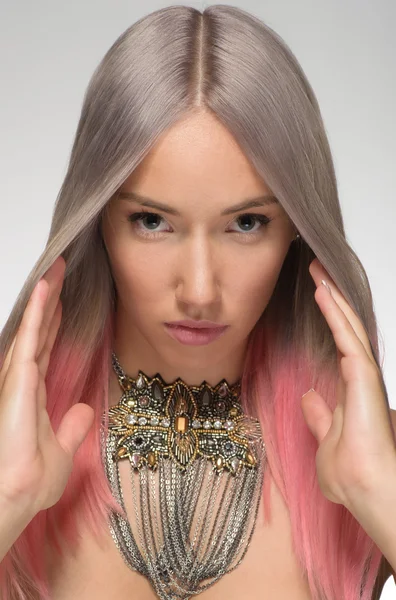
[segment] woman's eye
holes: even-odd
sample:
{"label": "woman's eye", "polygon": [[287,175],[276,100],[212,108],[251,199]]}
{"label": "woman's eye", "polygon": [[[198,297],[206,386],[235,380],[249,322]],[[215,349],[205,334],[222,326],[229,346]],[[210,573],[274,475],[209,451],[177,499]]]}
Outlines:
{"label": "woman's eye", "polygon": [[[242,227],[242,231],[246,233],[252,234],[257,233],[268,225],[271,219],[264,215],[258,214],[247,213],[236,218],[236,222],[238,222],[238,225]],[[252,221],[254,227],[254,221],[259,226],[255,229],[252,229]],[[242,233],[237,231],[236,233]],[[244,233],[241,234],[244,235]]]}
{"label": "woman's eye", "polygon": [[[128,221],[132,222],[139,235],[147,237],[155,237],[156,234],[160,234],[167,231],[158,229],[158,225],[164,220],[159,214],[146,211],[142,211],[128,215]],[[239,231],[233,230],[227,230],[231,232],[246,238],[249,235],[256,235],[268,225],[272,219],[262,214],[258,214],[246,213],[237,217],[235,221],[241,229]]]}
{"label": "woman's eye", "polygon": [[142,211],[137,213],[134,213],[128,216],[128,221],[130,221],[137,232],[139,236],[150,238],[156,237],[156,235],[161,234],[165,231],[163,230],[158,230],[157,226],[163,219],[160,215],[146,211]]}

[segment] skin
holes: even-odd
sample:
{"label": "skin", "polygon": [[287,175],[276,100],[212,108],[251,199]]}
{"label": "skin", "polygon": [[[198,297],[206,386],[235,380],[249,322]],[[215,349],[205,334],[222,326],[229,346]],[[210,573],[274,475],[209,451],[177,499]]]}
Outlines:
{"label": "skin", "polygon": [[[159,372],[168,383],[181,376],[189,385],[199,385],[204,379],[214,386],[224,377],[231,383],[241,375],[249,334],[269,302],[289,247],[296,233],[295,228],[279,204],[247,210],[232,216],[220,217],[222,210],[244,199],[272,193],[254,170],[228,131],[209,114],[202,113],[188,119],[169,130],[121,188],[121,192],[136,192],[168,204],[182,213],[181,218],[157,212],[165,221],[154,221],[154,229],[161,229],[157,236],[143,237],[128,219],[130,213],[140,211],[142,207],[119,197],[111,202],[103,220],[103,234],[118,294],[116,321],[115,350],[126,372],[135,377],[140,369],[150,376]],[[393,416],[386,403],[379,370],[376,364],[364,326],[319,261],[315,259],[309,268],[316,285],[315,299],[334,337],[338,353],[339,374],[336,409],[332,411],[318,391],[310,390],[301,398],[301,407],[306,424],[317,441],[316,465],[319,485],[324,495],[332,502],[345,505],[389,560],[392,568],[396,569],[396,539],[394,529],[389,533],[394,511],[396,458]],[[230,325],[222,337],[206,346],[185,346],[169,337],[162,322],[184,318],[212,320]],[[240,215],[248,213],[268,215],[273,220],[254,235],[241,231]],[[113,398],[116,403],[120,391]]]}
{"label": "skin", "polygon": [[[143,208],[135,202],[116,197],[109,205],[103,220],[103,237],[107,249],[119,299],[116,315],[115,351],[127,373],[136,377],[139,368],[149,375],[160,373],[167,382],[182,377],[189,385],[199,385],[204,379],[214,386],[224,377],[233,383],[241,374],[249,335],[269,302],[289,247],[296,233],[294,226],[278,202],[242,211],[231,216],[220,216],[222,210],[244,199],[272,193],[253,168],[229,132],[209,113],[200,113],[186,119],[166,132],[151,152],[121,187],[121,192],[136,192],[163,202],[180,211],[181,217],[171,216],[159,211],[160,220],[154,221],[154,232],[144,223],[131,223],[127,216]],[[315,299],[331,330],[338,350],[339,374],[336,409],[333,413],[318,393],[312,390],[303,397],[301,405],[306,423],[320,444],[317,459],[322,490],[330,500],[350,507],[366,485],[370,491],[376,473],[382,471],[374,458],[393,464],[395,451],[390,412],[386,404],[379,374],[364,327],[322,265],[315,258],[309,268],[316,285]],[[165,331],[163,322],[184,318],[208,319],[228,324],[228,330],[219,338],[206,346],[186,346],[172,339]],[[261,228],[255,220],[248,222],[248,229],[259,230],[254,234],[245,232],[239,218],[249,213],[265,215],[273,220]],[[367,452],[369,435],[373,438],[371,452]],[[324,279],[330,287],[331,294],[322,283]],[[374,406],[377,414],[369,414]]]}
{"label": "skin", "polygon": [[[145,209],[158,215],[136,223],[129,222],[128,216],[142,210],[142,206],[134,201],[116,197],[109,203],[102,224],[103,239],[108,253],[118,297],[114,349],[125,371],[135,378],[139,369],[152,376],[159,372],[168,383],[180,376],[188,385],[199,385],[204,379],[214,387],[223,377],[231,384],[241,375],[249,334],[268,304],[290,245],[296,234],[295,228],[279,203],[242,210],[232,215],[220,216],[223,210],[242,201],[272,192],[253,168],[228,130],[207,112],[189,117],[166,132],[157,144],[120,188],[121,192],[137,192],[178,210],[182,216],[175,216],[150,208]],[[206,319],[230,325],[220,338],[204,346],[187,346],[171,338],[162,323],[181,319]],[[262,215],[272,219],[268,225],[260,225],[254,214]]]}
{"label": "skin", "polygon": [[333,335],[337,348],[339,375],[336,396],[336,406],[333,412],[319,392],[311,389],[302,398],[301,405],[306,423],[319,444],[316,454],[316,468],[319,486],[325,497],[335,503],[345,505],[387,559],[391,567],[393,576],[396,582],[396,523],[394,506],[396,501],[396,460],[395,411],[388,407],[383,387],[381,374],[374,357],[364,325],[322,265],[315,259],[310,266],[310,272],[316,284],[315,299]]}
{"label": "skin", "polygon": [[[224,376],[231,383],[241,375],[248,335],[267,306],[289,247],[296,233],[293,225],[279,204],[245,210],[232,216],[220,217],[221,211],[244,199],[271,193],[251,166],[230,134],[208,113],[191,117],[167,132],[121,188],[125,192],[134,191],[159,200],[181,211],[182,217],[169,216],[155,210],[164,220],[157,223],[161,233],[150,237],[143,237],[127,217],[142,207],[120,198],[111,201],[103,220],[103,234],[118,294],[115,343],[114,349],[128,374],[136,376],[139,368],[151,376],[159,371],[167,382],[181,377],[190,385],[198,385],[204,379],[214,386]],[[396,568],[396,524],[395,520],[396,478],[395,411],[388,408],[380,376],[364,326],[319,261],[315,258],[309,268],[316,285],[315,298],[338,345],[339,379],[336,408],[333,412],[318,392],[311,390],[301,398],[301,407],[307,426],[317,441],[316,466],[319,485],[325,497],[349,510],[386,557],[394,572]],[[62,307],[59,296],[62,287],[65,267],[64,258],[58,258],[37,285],[29,300],[20,326],[0,370],[0,423],[7,434],[0,437],[6,444],[0,447],[0,471],[6,484],[0,487],[1,514],[16,506],[31,505],[32,515],[55,504],[61,496],[73,464],[73,457],[92,425],[94,415],[91,407],[80,402],[69,409],[55,433],[52,428],[46,408],[45,379],[50,356],[61,320]],[[207,319],[229,324],[226,334],[207,346],[185,346],[170,338],[164,329],[163,322],[182,318]],[[260,231],[255,235],[247,233],[237,217],[248,214],[265,215],[272,219],[266,228],[251,220],[252,229]],[[9,521],[0,550],[0,559],[26,525]],[[24,439],[24,453],[12,447],[12,440],[20,441],[21,433]]]}

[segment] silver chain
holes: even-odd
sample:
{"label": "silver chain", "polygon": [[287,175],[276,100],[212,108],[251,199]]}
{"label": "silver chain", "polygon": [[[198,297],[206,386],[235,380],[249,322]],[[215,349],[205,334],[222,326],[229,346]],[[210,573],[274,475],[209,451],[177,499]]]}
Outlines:
{"label": "silver chain", "polygon": [[[245,556],[253,534],[259,507],[266,462],[265,445],[262,438],[250,440],[249,449],[256,458],[254,468],[243,466],[236,473],[229,469],[215,469],[208,455],[198,453],[183,469],[173,457],[157,451],[155,468],[151,468],[147,461],[137,467],[131,460],[132,450],[126,455],[130,461],[130,476],[135,524],[133,532],[130,522],[117,512],[111,510],[109,526],[112,537],[126,565],[146,577],[161,600],[187,600],[209,588],[225,574],[235,569]],[[151,431],[148,425],[126,429],[122,420],[128,413],[126,408],[128,400],[141,398],[141,392],[137,390],[136,381],[127,376],[113,352],[113,366],[124,392],[119,405],[110,411],[117,426],[101,429],[102,458],[105,470],[113,495],[126,514],[126,510],[119,469],[120,432],[123,432],[124,447],[130,436],[132,445],[137,435],[150,440]],[[210,428],[214,442],[231,439],[236,453],[239,438],[234,433],[221,430],[221,435]],[[164,407],[175,390],[175,384],[168,385],[160,379]],[[237,385],[228,387],[225,401],[231,402],[235,412],[239,398],[231,393],[239,389]],[[144,393],[152,399],[153,381],[140,372],[144,379]],[[212,404],[219,404],[218,387],[210,389]],[[203,387],[189,387],[197,397],[203,392]],[[167,435],[171,436],[172,421]],[[150,413],[146,410],[147,422]],[[153,431],[161,430],[159,425]]]}

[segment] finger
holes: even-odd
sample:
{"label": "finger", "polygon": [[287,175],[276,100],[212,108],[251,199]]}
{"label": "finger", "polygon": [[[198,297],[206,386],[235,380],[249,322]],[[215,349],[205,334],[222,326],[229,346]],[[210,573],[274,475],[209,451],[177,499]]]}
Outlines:
{"label": "finger", "polygon": [[46,377],[51,354],[58,331],[61,320],[62,308],[60,300],[59,301],[53,317],[46,343],[37,361],[38,366],[41,378],[41,384],[38,390],[38,397],[37,401],[38,415],[40,415],[40,411],[46,414],[47,400],[47,391],[45,379]]}
{"label": "finger", "polygon": [[319,443],[320,443],[327,434],[332,424],[333,413],[320,394],[319,394],[313,389],[311,389],[302,396],[301,402],[301,406],[304,418],[311,432]]}
{"label": "finger", "polygon": [[57,440],[69,457],[73,458],[76,452],[88,433],[94,421],[95,415],[94,410],[87,404],[80,402],[70,408],[63,418],[56,433]]}
{"label": "finger", "polygon": [[311,263],[309,269],[311,275],[318,288],[321,284],[323,278],[330,288],[333,298],[347,318],[353,329],[363,345],[369,358],[376,364],[376,362],[372,353],[370,342],[366,330],[361,321],[334,282],[328,273],[321,264],[316,257]]}
{"label": "finger", "polygon": [[346,384],[341,374],[342,372],[341,365],[339,361],[339,371],[340,375],[338,377],[336,385],[336,395],[337,403],[343,405],[345,405],[346,401]]}
{"label": "finger", "polygon": [[19,328],[18,333],[10,362],[10,366],[19,366],[36,360],[39,333],[49,289],[48,282],[41,278],[34,288],[25,308]]}
{"label": "finger", "polygon": [[59,299],[55,310],[49,329],[47,337],[46,342],[39,356],[37,361],[39,369],[41,376],[45,379],[47,372],[48,367],[51,354],[59,328],[61,322],[62,312],[62,305]]}
{"label": "finger", "polygon": [[5,356],[2,367],[0,371],[0,394],[3,387],[5,377],[8,370],[16,340],[16,334]]}
{"label": "finger", "polygon": [[47,391],[45,379],[46,377],[51,354],[61,321],[62,309],[61,301],[59,300],[50,326],[49,331],[45,345],[37,361],[39,371],[41,378],[37,393],[37,407],[38,429],[38,440],[44,440],[53,434],[52,429],[47,411]]}
{"label": "finger", "polygon": [[389,411],[389,415],[393,430],[396,436],[396,410],[390,408]]}
{"label": "finger", "polygon": [[[11,344],[5,356],[2,366],[0,370],[0,391],[3,389],[4,381],[10,365],[17,337],[18,331],[13,339]],[[60,256],[47,271],[42,279],[46,279],[48,283],[51,282],[51,277],[53,280],[55,273],[55,282],[57,276],[59,282],[59,277],[64,273],[64,266],[66,264],[62,256]],[[42,346],[45,341],[45,336],[42,336],[42,341],[39,341],[38,346],[38,353],[40,352]],[[32,300],[29,299],[24,311],[30,310],[31,306]],[[33,289],[30,298],[31,298],[39,282],[38,281],[36,285]],[[60,272],[59,269],[59,264],[63,265]],[[48,294],[47,296],[47,302],[48,300]]]}
{"label": "finger", "polygon": [[40,330],[38,348],[38,354],[40,354],[44,346],[45,346],[50,326],[59,298],[62,289],[65,266],[64,258],[61,260],[56,260],[44,276],[50,286],[43,319]]}
{"label": "finger", "polygon": [[38,355],[40,355],[47,342],[48,337],[50,328],[59,298],[62,287],[62,282],[58,282],[58,284],[50,290],[46,305],[44,310],[43,319],[40,329],[39,336],[38,351]]}
{"label": "finger", "polygon": [[24,444],[33,445],[37,443],[37,409],[36,396],[39,383],[39,375],[36,360],[37,344],[40,325],[48,292],[48,283],[41,278],[34,288],[27,302],[17,334],[8,369],[3,384],[1,400],[2,422],[7,429],[7,436],[16,435],[19,427],[19,433],[23,434]]}
{"label": "finger", "polygon": [[356,356],[362,360],[370,360],[363,344],[345,314],[323,284],[322,284],[315,290],[315,299],[331,330],[338,350],[345,356]]}

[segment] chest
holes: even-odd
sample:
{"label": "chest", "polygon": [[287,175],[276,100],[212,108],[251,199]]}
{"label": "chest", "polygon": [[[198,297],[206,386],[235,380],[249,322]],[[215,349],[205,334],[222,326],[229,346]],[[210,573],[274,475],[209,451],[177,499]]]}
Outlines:
{"label": "chest", "polygon": [[[302,576],[292,549],[290,522],[287,508],[274,482],[271,486],[271,498],[272,518],[270,523],[264,523],[263,505],[261,501],[253,535],[246,553],[240,564],[198,596],[203,600],[238,600],[242,597],[246,600],[265,600],[275,598],[279,600],[307,600],[311,598],[306,580]],[[88,531],[82,528],[80,546],[74,555],[67,554],[61,561],[53,552],[48,552],[48,569],[53,600],[92,600],[115,600],[124,596],[130,600],[156,600],[158,597],[146,578],[126,565],[108,529],[100,540],[93,539]],[[133,529],[134,515],[132,498],[128,491],[128,483],[129,471],[125,468],[119,470],[125,493],[124,499],[129,519]]]}

